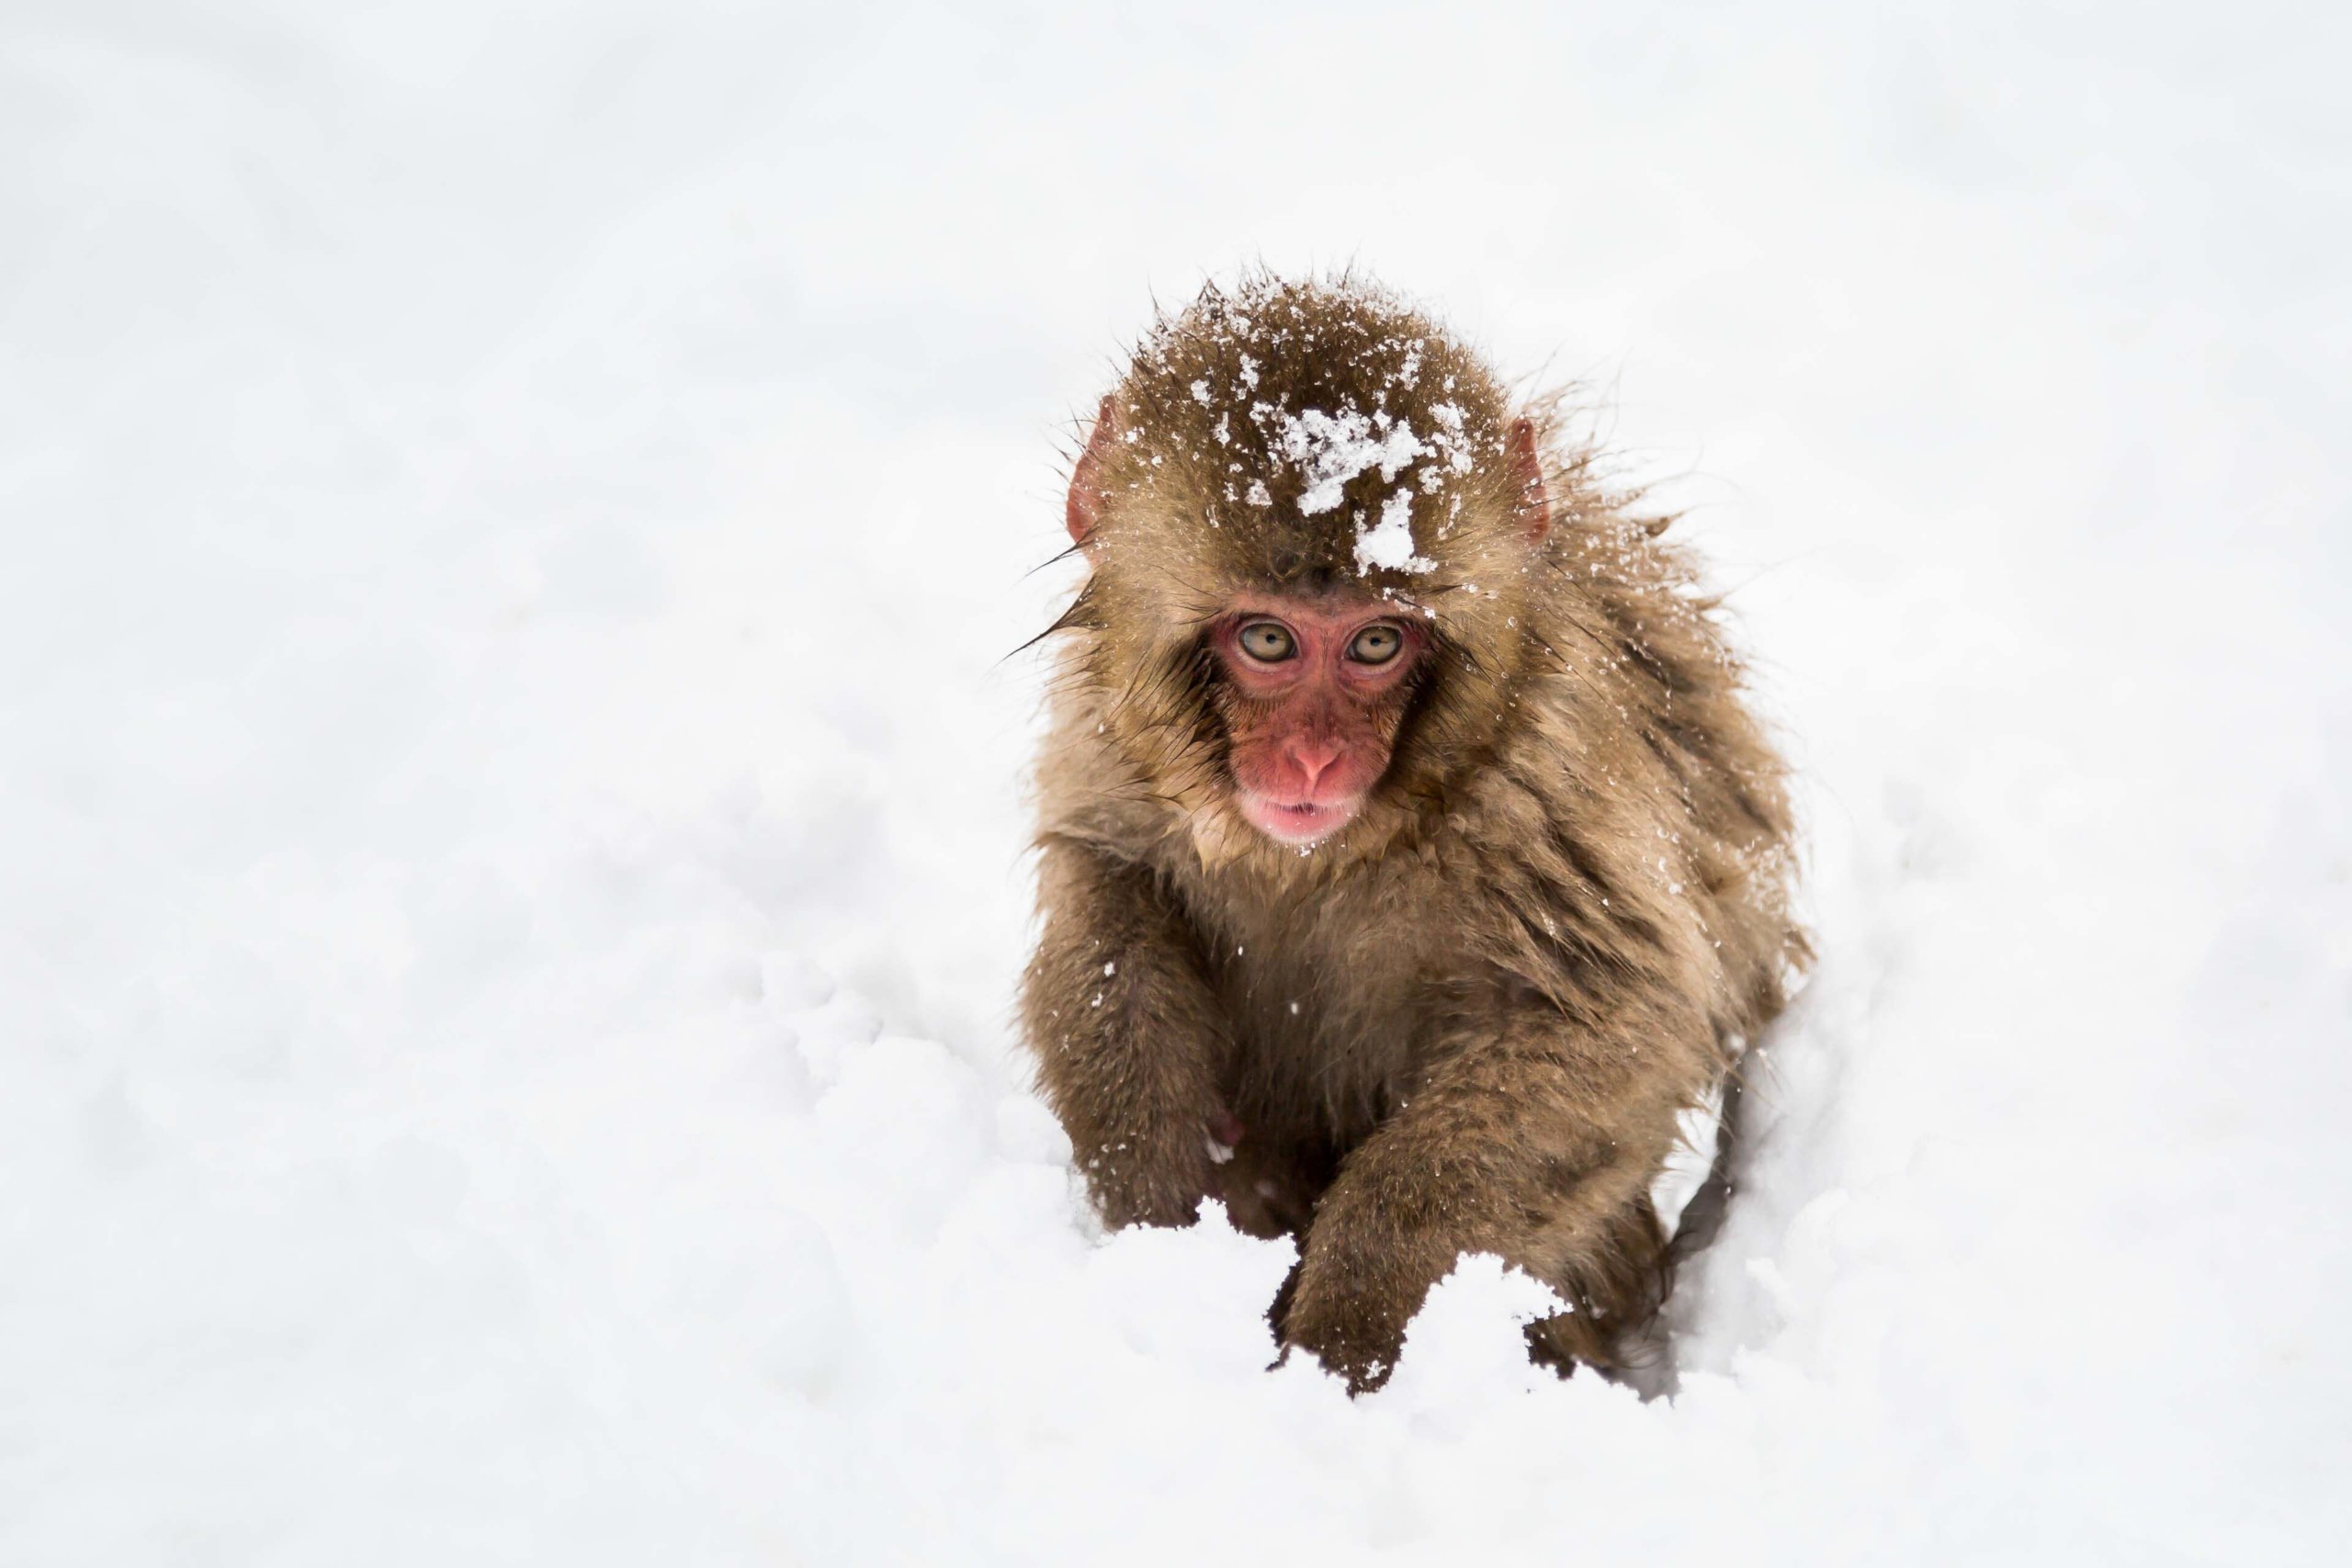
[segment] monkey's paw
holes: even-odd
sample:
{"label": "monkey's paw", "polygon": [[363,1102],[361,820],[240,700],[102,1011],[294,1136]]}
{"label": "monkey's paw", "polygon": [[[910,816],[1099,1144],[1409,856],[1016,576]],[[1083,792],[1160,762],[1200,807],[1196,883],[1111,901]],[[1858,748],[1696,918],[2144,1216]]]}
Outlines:
{"label": "monkey's paw", "polygon": [[1215,1177],[1208,1142],[1198,1131],[1188,1129],[1180,1134],[1148,1139],[1133,1136],[1105,1138],[1098,1143],[1094,1154],[1079,1161],[1092,1201],[1105,1225],[1114,1229],[1140,1224],[1182,1228],[1195,1223],[1201,1202],[1215,1190]]}
{"label": "monkey's paw", "polygon": [[1343,1190],[1334,1190],[1314,1223],[1284,1301],[1278,1303],[1277,1333],[1285,1348],[1309,1351],[1359,1393],[1382,1386],[1395,1368],[1408,1325],[1437,1280],[1449,1270],[1459,1249],[1439,1230],[1393,1225],[1367,1216]]}
{"label": "monkey's paw", "polygon": [[1381,1387],[1395,1368],[1406,1325],[1419,1303],[1366,1278],[1332,1280],[1329,1271],[1302,1269],[1282,1314],[1279,1333],[1285,1353],[1300,1349],[1315,1356],[1326,1369],[1344,1379],[1354,1394]]}
{"label": "monkey's paw", "polygon": [[1359,1311],[1320,1312],[1294,1301],[1282,1336],[1285,1360],[1291,1351],[1304,1351],[1314,1356],[1325,1369],[1345,1380],[1351,1393],[1362,1393],[1379,1388],[1393,1371],[1401,1341],[1401,1330],[1390,1332],[1381,1314]]}

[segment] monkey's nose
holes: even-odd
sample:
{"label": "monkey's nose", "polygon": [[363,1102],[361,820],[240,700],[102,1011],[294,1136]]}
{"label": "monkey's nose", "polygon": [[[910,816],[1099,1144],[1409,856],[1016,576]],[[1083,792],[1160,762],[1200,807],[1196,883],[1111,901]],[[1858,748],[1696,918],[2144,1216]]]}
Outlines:
{"label": "monkey's nose", "polygon": [[1297,739],[1291,744],[1291,754],[1304,773],[1306,786],[1311,791],[1323,774],[1341,754],[1343,748],[1337,743],[1327,740]]}

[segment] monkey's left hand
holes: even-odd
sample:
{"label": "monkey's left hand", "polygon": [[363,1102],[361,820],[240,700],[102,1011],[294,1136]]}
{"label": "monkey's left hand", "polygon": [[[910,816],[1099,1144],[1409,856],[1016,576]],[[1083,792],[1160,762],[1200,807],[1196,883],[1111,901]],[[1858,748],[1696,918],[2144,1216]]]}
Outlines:
{"label": "monkey's left hand", "polygon": [[1301,1262],[1279,1310],[1278,1334],[1284,1348],[1308,1350],[1359,1393],[1379,1386],[1394,1369],[1407,1325],[1432,1285],[1451,1269],[1458,1249],[1448,1238],[1429,1230],[1410,1231],[1352,1209],[1336,1186],[1319,1212],[1303,1247]]}
{"label": "monkey's left hand", "polygon": [[1410,1100],[1350,1155],[1317,1209],[1278,1329],[1284,1345],[1312,1351],[1358,1392],[1380,1386],[1395,1365],[1408,1324],[1432,1287],[1465,1252],[1489,1252],[1554,1285],[1609,1277],[1624,1212],[1640,1201],[1655,1151],[1643,1147],[1632,1128],[1596,1113],[1625,1098],[1594,1096],[1588,1086],[1612,1064],[1640,1061],[1630,1050],[1566,1034],[1554,1022],[1527,1017],[1464,1039],[1431,1068]]}

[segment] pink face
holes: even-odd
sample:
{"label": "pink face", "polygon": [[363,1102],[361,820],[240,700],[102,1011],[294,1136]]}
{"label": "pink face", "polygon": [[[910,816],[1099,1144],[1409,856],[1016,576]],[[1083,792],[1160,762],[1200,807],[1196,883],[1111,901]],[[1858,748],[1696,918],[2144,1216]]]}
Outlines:
{"label": "pink face", "polygon": [[1427,651],[1428,634],[1390,604],[1252,596],[1216,623],[1211,642],[1232,699],[1226,705],[1230,763],[1238,807],[1249,821],[1279,842],[1298,847],[1312,845],[1348,824],[1386,770],[1415,666]]}

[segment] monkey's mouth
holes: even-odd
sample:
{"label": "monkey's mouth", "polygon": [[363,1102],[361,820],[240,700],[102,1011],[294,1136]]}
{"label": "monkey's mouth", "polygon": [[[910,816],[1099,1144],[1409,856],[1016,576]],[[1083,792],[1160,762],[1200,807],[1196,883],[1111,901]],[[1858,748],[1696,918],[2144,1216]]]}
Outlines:
{"label": "monkey's mouth", "polygon": [[1243,816],[1261,831],[1285,845],[1304,848],[1325,839],[1352,820],[1360,807],[1360,799],[1353,797],[1332,802],[1284,803],[1245,790],[1238,797]]}

